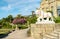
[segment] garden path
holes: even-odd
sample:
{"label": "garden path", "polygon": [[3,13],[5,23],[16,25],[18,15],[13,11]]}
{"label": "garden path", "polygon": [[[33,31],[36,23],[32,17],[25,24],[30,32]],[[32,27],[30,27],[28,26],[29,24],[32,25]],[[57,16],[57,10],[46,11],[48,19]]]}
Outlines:
{"label": "garden path", "polygon": [[29,29],[24,29],[22,30],[17,30],[11,33],[5,38],[3,39],[34,39],[32,37],[28,37],[27,34],[27,30]]}

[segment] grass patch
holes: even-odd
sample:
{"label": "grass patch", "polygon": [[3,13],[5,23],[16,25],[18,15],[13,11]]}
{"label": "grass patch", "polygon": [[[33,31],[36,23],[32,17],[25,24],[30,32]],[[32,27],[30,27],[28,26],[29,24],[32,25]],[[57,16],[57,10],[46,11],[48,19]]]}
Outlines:
{"label": "grass patch", "polygon": [[11,32],[12,29],[0,29],[0,34],[6,34],[10,32]]}

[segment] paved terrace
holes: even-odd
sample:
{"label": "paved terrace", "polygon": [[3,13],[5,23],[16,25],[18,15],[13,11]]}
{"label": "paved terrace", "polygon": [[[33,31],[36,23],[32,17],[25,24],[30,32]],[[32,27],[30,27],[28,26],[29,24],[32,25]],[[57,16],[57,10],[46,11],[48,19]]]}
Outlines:
{"label": "paved terrace", "polygon": [[11,33],[5,38],[2,39],[34,39],[32,37],[28,37],[27,34],[27,30],[29,29],[25,29],[21,30],[17,30]]}

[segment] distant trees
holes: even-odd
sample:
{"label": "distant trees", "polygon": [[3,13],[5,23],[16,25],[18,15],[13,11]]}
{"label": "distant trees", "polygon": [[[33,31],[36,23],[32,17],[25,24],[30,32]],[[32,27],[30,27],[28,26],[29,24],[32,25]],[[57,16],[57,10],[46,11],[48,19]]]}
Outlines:
{"label": "distant trees", "polygon": [[30,25],[31,23],[35,23],[37,18],[35,14],[34,15],[34,11],[31,12],[33,12],[32,15],[24,16],[23,16],[19,14],[15,17],[14,17],[11,15],[10,15],[5,18],[0,19],[0,23],[1,25],[6,22],[11,23],[15,23],[13,24],[18,23],[23,24],[28,21],[29,21]]}
{"label": "distant trees", "polygon": [[19,13],[14,19],[12,22],[12,23],[16,25],[16,28],[23,29],[27,28],[26,23],[27,25],[27,20],[25,16],[21,16]]}
{"label": "distant trees", "polygon": [[12,15],[7,16],[9,17],[3,18],[1,19],[0,22],[10,22],[10,24],[13,20],[14,19]]}
{"label": "distant trees", "polygon": [[14,18],[21,18],[21,14],[19,14]]}
{"label": "distant trees", "polygon": [[10,22],[10,24],[13,20],[14,19],[12,15],[10,15],[6,18],[7,22]]}
{"label": "distant trees", "polygon": [[34,15],[29,15],[27,18],[27,22],[28,20],[30,24],[35,23],[36,23],[37,19],[36,14],[32,14]]}
{"label": "distant trees", "polygon": [[[10,25],[12,23],[20,26],[20,25],[25,25],[28,22],[29,24],[36,23],[37,20],[36,14],[34,14],[34,11],[32,11],[32,15],[28,15],[28,16],[23,16],[19,14],[16,17],[13,17],[12,15],[10,15],[5,18],[0,19],[0,25],[2,25],[3,27],[8,28],[8,27],[11,27],[11,25]],[[54,18],[54,20],[56,23],[60,23],[60,17]],[[21,27],[22,27],[22,26]],[[24,26],[23,27],[24,27]]]}
{"label": "distant trees", "polygon": [[10,22],[11,24],[13,20],[13,16],[11,15],[8,16],[8,17],[0,19],[0,25],[4,26],[1,28],[7,28],[11,27]]}

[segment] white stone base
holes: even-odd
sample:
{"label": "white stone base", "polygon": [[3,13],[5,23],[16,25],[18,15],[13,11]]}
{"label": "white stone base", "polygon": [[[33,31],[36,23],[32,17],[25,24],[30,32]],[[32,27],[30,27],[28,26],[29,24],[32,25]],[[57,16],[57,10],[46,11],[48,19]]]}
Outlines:
{"label": "white stone base", "polygon": [[36,24],[52,24],[50,23],[55,24],[55,22],[53,21],[45,21],[43,22],[36,22]]}

